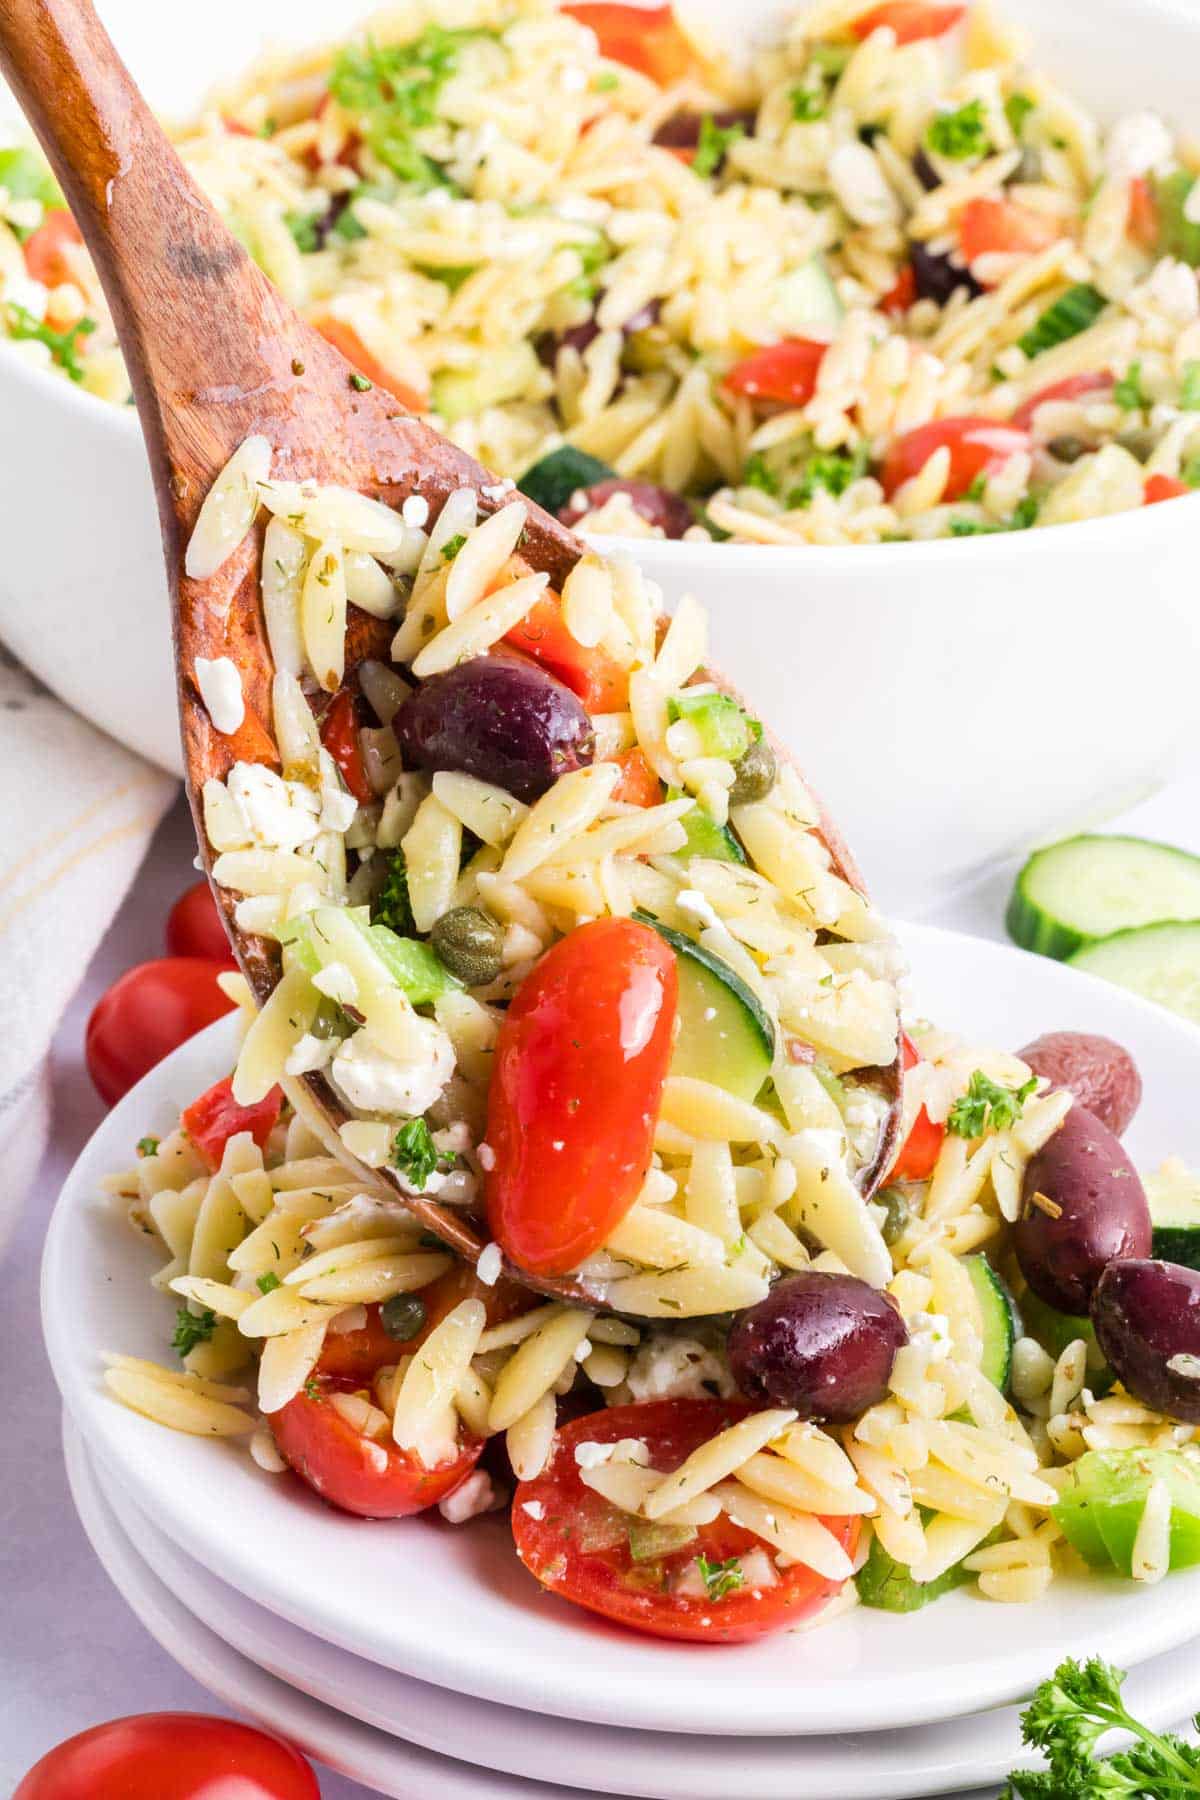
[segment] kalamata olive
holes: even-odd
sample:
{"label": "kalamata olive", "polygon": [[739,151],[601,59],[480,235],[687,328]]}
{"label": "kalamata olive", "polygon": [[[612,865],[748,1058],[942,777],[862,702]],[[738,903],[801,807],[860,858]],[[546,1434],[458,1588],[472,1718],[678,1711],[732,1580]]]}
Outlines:
{"label": "kalamata olive", "polygon": [[1135,1061],[1123,1047],[1107,1037],[1072,1031],[1045,1033],[1017,1053],[1034,1073],[1047,1079],[1053,1088],[1071,1091],[1079,1105],[1087,1109],[1116,1136],[1121,1136],[1136,1114],[1142,1095],[1142,1082]]}
{"label": "kalamata olive", "polygon": [[[694,151],[699,147],[705,118],[711,118],[713,126],[724,133],[740,126],[744,135],[753,135],[758,115],[753,109],[729,109],[708,113],[684,108],[671,115],[656,131],[653,141],[656,145],[668,148]],[[716,166],[708,173],[716,173],[724,161],[723,154]]]}
{"label": "kalamata olive", "polygon": [[439,917],[432,928],[431,943],[436,954],[445,967],[468,987],[486,985],[496,979],[502,966],[504,934],[500,924],[481,908],[462,906],[453,908]]}
{"label": "kalamata olive", "polygon": [[885,1397],[897,1351],[909,1340],[903,1318],[888,1296],[853,1276],[806,1270],[778,1281],[766,1298],[738,1317],[727,1340],[731,1371],[742,1393],[749,1399],[796,1409],[804,1419],[849,1423]]}
{"label": "kalamata olive", "polygon": [[560,775],[594,762],[595,738],[591,722],[579,699],[563,684],[533,664],[503,653],[470,660],[424,681],[397,711],[393,724],[405,766],[433,771],[460,771],[499,786],[522,801],[532,802],[548,789]]}
{"label": "kalamata olive", "polygon": [[[539,360],[548,367],[554,368],[560,349],[567,347],[573,348],[582,356],[600,334],[600,327],[594,312],[590,317],[580,324],[560,332],[546,332],[538,338],[536,347]],[[661,310],[661,302],[655,299],[639,309],[620,327],[626,340],[655,326]]]}
{"label": "kalamata olive", "polygon": [[1063,1313],[1084,1314],[1102,1273],[1113,1259],[1145,1256],[1151,1247],[1151,1221],[1142,1183],[1119,1141],[1092,1113],[1075,1103],[1060,1128],[1030,1160],[1024,1177],[1021,1214],[1013,1231],[1019,1267],[1033,1293]]}
{"label": "kalamata olive", "polygon": [[945,305],[957,289],[965,288],[970,298],[977,297],[983,290],[968,268],[952,260],[950,255],[933,252],[922,240],[912,239],[908,247],[918,296],[933,301],[939,306]]}
{"label": "kalamata olive", "polygon": [[1174,1264],[1142,1258],[1112,1262],[1104,1272],[1092,1298],[1091,1314],[1099,1346],[1128,1393],[1148,1407],[1190,1423],[1200,1422],[1200,1272]]}
{"label": "kalamata olive", "polygon": [[753,743],[735,765],[734,781],[729,793],[730,803],[737,805],[748,804],[764,799],[774,786],[779,771],[774,751],[764,737]]}
{"label": "kalamata olive", "polygon": [[576,497],[558,513],[561,522],[573,528],[590,512],[597,510],[617,493],[626,494],[633,509],[650,524],[661,529],[666,537],[678,540],[695,522],[691,509],[682,497],[668,489],[646,482],[612,477],[583,491],[584,505],[576,504]]}

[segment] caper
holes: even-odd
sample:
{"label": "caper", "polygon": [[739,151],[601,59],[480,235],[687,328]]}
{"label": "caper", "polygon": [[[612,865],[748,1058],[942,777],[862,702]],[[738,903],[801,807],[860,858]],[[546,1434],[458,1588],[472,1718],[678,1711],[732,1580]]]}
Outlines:
{"label": "caper", "polygon": [[736,764],[734,780],[730,793],[730,800],[735,806],[763,800],[774,786],[778,772],[776,756],[765,738],[758,738]]}
{"label": "caper", "polygon": [[652,325],[645,328],[632,332],[625,342],[621,355],[622,366],[635,373],[646,374],[655,372],[666,365],[671,340],[667,331],[662,326]]}
{"label": "caper", "polygon": [[380,1312],[380,1322],[386,1334],[393,1340],[403,1342],[411,1340],[423,1327],[426,1321],[426,1307],[420,1296],[414,1293],[395,1294],[383,1303]]}
{"label": "caper", "polygon": [[1048,441],[1047,450],[1059,461],[1065,463],[1074,463],[1089,452],[1093,447],[1080,437],[1070,434],[1065,434]]}
{"label": "caper", "polygon": [[434,924],[431,935],[432,947],[444,966],[468,987],[487,985],[499,975],[502,965],[503,929],[489,914],[477,907],[456,907],[443,914]]}
{"label": "caper", "polygon": [[1023,184],[1032,184],[1039,183],[1045,179],[1042,157],[1035,147],[1027,145],[1023,147],[1020,161],[1010,177],[1010,181]]}
{"label": "caper", "polygon": [[911,1208],[903,1192],[899,1188],[889,1187],[881,1190],[875,1195],[875,1203],[884,1209],[885,1215],[881,1230],[885,1244],[891,1247],[901,1238],[911,1219]]}

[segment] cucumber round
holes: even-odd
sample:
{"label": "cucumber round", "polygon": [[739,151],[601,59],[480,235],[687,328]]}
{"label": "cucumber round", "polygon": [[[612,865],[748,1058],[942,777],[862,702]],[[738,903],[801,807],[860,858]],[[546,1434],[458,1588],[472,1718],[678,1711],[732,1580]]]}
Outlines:
{"label": "cucumber round", "polygon": [[774,1058],[775,1034],[773,1022],[755,994],[728,964],[682,933],[674,930],[645,913],[635,915],[658,932],[676,953],[679,980],[678,1029],[669,1073],[704,1080],[746,1101],[754,1101],[769,1075]]}
{"label": "cucumber round", "polygon": [[1019,873],[1005,917],[1009,934],[1021,947],[1060,960],[1070,959],[1087,944],[1129,929],[1167,921],[1200,919],[1200,858],[1164,844],[1133,837],[1081,835],[1032,854]]}
{"label": "cucumber round", "polygon": [[1155,1258],[1200,1270],[1200,1176],[1194,1175],[1180,1164],[1168,1165],[1143,1180],[1153,1226],[1152,1254]]}
{"label": "cucumber round", "polygon": [[1015,1304],[1009,1289],[985,1255],[976,1253],[963,1259],[978,1301],[982,1318],[983,1348],[981,1367],[983,1374],[1003,1393],[1007,1392],[1011,1376],[1013,1346],[1019,1327]]}
{"label": "cucumber round", "polygon": [[608,465],[571,445],[565,444],[546,454],[522,475],[517,485],[520,491],[550,514],[555,515],[568,505],[576,492],[587,489],[611,478],[616,472]]}
{"label": "cucumber round", "polygon": [[1196,1024],[1200,1024],[1200,918],[1181,922],[1169,921],[1123,931],[1084,946],[1068,958],[1070,965],[1096,975],[1156,1003]]}

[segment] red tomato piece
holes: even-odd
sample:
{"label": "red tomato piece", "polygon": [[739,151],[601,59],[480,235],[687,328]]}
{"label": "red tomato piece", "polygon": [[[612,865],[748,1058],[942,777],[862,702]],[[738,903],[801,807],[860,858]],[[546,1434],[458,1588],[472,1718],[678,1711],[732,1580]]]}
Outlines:
{"label": "red tomato piece", "polygon": [[242,1106],[233,1099],[232,1078],[227,1076],[192,1102],[182,1115],[181,1126],[199,1152],[214,1170],[220,1166],[228,1139],[240,1133],[249,1132],[260,1149],[264,1147],[279,1118],[283,1097],[280,1087],[273,1088],[263,1100],[249,1106]]}
{"label": "red tomato piece", "polygon": [[1130,182],[1130,192],[1127,231],[1130,238],[1142,248],[1152,251],[1158,247],[1161,224],[1157,200],[1152,186],[1144,176],[1135,176]]}
{"label": "red tomato piece", "polygon": [[855,37],[861,41],[881,27],[889,27],[895,33],[897,44],[902,45],[943,35],[960,22],[967,10],[964,4],[933,4],[926,0],[887,0],[852,21],[850,29]]}
{"label": "red tomato piece", "polygon": [[326,709],[320,727],[321,742],[337,766],[348,790],[359,803],[368,804],[375,798],[367,776],[361,745],[353,695],[346,687],[336,693]]}
{"label": "red tomato piece", "polygon": [[217,1717],[175,1712],[132,1716],[100,1724],[63,1742],[41,1759],[18,1786],[12,1800],[214,1800],[221,1793],[233,1800],[321,1800],[317,1780],[307,1761],[290,1745],[249,1725]]}
{"label": "red tomato piece", "polygon": [[483,1301],[488,1327],[500,1324],[540,1303],[537,1296],[502,1275],[490,1288],[480,1281],[469,1264],[457,1263],[418,1294],[425,1307],[425,1323],[411,1338],[400,1341],[389,1336],[382,1325],[380,1305],[368,1305],[366,1326],[354,1331],[327,1334],[318,1364],[319,1373],[346,1379],[362,1384],[370,1382],[379,1370],[397,1362],[400,1356],[413,1353],[454,1307],[467,1297]]}
{"label": "red tomato piece", "polygon": [[980,256],[988,253],[1029,254],[1046,249],[1064,234],[1061,225],[1053,219],[1010,200],[994,198],[978,198],[968,202],[960,214],[958,228],[960,249],[968,265]]}
{"label": "red tomato piece", "polygon": [[634,68],[664,88],[703,72],[703,61],[681,28],[670,5],[655,7],[616,3],[612,0],[594,0],[590,3],[564,5],[560,10],[589,27],[597,36],[601,56]]}
{"label": "red tomato piece", "polygon": [[622,767],[622,774],[612,795],[613,800],[626,804],[649,807],[659,804],[663,797],[662,783],[649,764],[642,749],[636,748],[618,755],[613,759]]}
{"label": "red tomato piece", "polygon": [[916,275],[912,264],[908,263],[904,266],[892,287],[879,303],[882,311],[892,316],[900,315],[908,311],[917,299]]}
{"label": "red tomato piece", "polygon": [[950,469],[944,499],[951,502],[962,498],[977,478],[996,469],[1012,455],[1029,447],[1028,433],[1011,425],[975,415],[933,421],[903,434],[892,443],[885,456],[879,478],[889,498],[905,483],[920,472],[933,454],[944,445],[950,451]]}
{"label": "red tomato piece", "polygon": [[225,928],[208,882],[201,879],[185,890],[174,903],[168,916],[165,937],[166,950],[170,956],[202,958],[235,966]]}
{"label": "red tomato piece", "polygon": [[112,1106],[148,1072],[182,1043],[234,1007],[215,982],[227,964],[191,957],[167,957],[135,966],[119,978],[98,1001],[89,1018],[85,1038],[85,1056],[90,1078],[102,1098]]}
{"label": "red tomato piece", "polygon": [[26,268],[31,277],[51,289],[72,278],[72,268],[66,252],[72,247],[82,244],[82,236],[72,214],[64,208],[52,208],[46,211],[42,224],[30,234],[23,247]]}
{"label": "red tomato piece", "polygon": [[819,368],[828,346],[812,340],[794,339],[760,348],[741,361],[725,376],[723,385],[732,393],[794,406],[805,405],[815,391]]}
{"label": "red tomato piece", "polygon": [[1110,372],[1092,372],[1069,376],[1038,391],[1013,412],[1011,423],[1022,430],[1029,430],[1038,409],[1048,402],[1075,399],[1084,394],[1113,388],[1114,378]]}
{"label": "red tomato piece", "polygon": [[655,1126],[670,1057],[677,998],[675,955],[652,928],[627,918],[606,918],[583,925],[552,947],[524,981],[508,1011],[496,1045],[489,1095],[487,1138],[495,1163],[486,1176],[485,1194],[491,1233],[518,1267],[537,1274],[564,1274],[598,1248],[633,1204],[650,1163]]}
{"label": "red tomato piece", "polygon": [[[511,1511],[517,1553],[531,1573],[546,1587],[582,1607],[650,1635],[709,1643],[746,1641],[801,1622],[837,1593],[843,1583],[825,1578],[801,1564],[777,1569],[778,1581],[769,1587],[748,1580],[719,1597],[679,1590],[679,1580],[701,1554],[713,1565],[760,1550],[776,1568],[775,1551],[761,1539],[722,1515],[684,1547],[651,1561],[636,1562],[631,1555],[627,1519],[582,1483],[573,1451],[580,1441],[608,1443],[628,1436],[648,1445],[651,1467],[668,1474],[704,1442],[752,1410],[745,1403],[714,1400],[668,1400],[613,1408],[578,1419],[558,1429],[552,1461],[540,1477],[519,1485]],[[853,1557],[860,1523],[856,1517],[826,1517],[821,1521]]]}
{"label": "red tomato piece", "polygon": [[581,700],[589,713],[623,710],[628,702],[628,672],[601,646],[590,648],[578,644],[563,621],[559,598],[548,592],[535,603],[522,621],[508,633],[505,642],[546,669],[571,689]]}
{"label": "red tomato piece", "polygon": [[[886,1179],[890,1182],[904,1180],[925,1180],[931,1174],[945,1138],[945,1125],[932,1122],[924,1106],[922,1107]],[[906,1072],[921,1061],[919,1052],[907,1033],[901,1032],[902,1067]]]}
{"label": "red tomato piece", "polygon": [[391,373],[386,367],[367,347],[351,326],[329,314],[313,322],[320,334],[346,358],[362,376],[394,396],[409,412],[424,411],[428,404],[428,394],[419,392]]}
{"label": "red tomato piece", "polygon": [[1188,494],[1193,491],[1187,482],[1157,472],[1148,478],[1144,487],[1144,504],[1151,505]]}
{"label": "red tomato piece", "polygon": [[458,1486],[470,1473],[482,1452],[483,1441],[466,1433],[460,1437],[457,1455],[431,1470],[413,1453],[405,1451],[391,1441],[377,1442],[358,1432],[330,1402],[334,1393],[355,1391],[355,1382],[317,1374],[286,1406],[269,1416],[276,1445],[289,1466],[328,1504],[365,1518],[404,1518],[433,1506]]}

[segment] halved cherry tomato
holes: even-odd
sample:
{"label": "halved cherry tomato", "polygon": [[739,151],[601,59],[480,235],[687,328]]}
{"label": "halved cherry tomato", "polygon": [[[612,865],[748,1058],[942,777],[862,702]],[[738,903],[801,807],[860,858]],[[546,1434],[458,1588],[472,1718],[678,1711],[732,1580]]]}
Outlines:
{"label": "halved cherry tomato", "polygon": [[250,126],[228,114],[222,114],[220,119],[227,134],[248,137],[254,137],[258,135]]}
{"label": "halved cherry tomato", "polygon": [[964,4],[933,4],[926,0],[887,0],[852,21],[850,29],[856,38],[862,40],[884,25],[894,31],[898,46],[941,36],[961,21],[967,10]]}
{"label": "halved cherry tomato", "polygon": [[429,395],[418,392],[392,373],[367,347],[352,327],[330,314],[314,321],[320,334],[346,357],[356,370],[375,385],[389,392],[410,412],[426,410]]}
{"label": "halved cherry tomato", "polygon": [[[924,1106],[922,1107],[895,1162],[886,1178],[888,1182],[904,1180],[923,1180],[928,1178],[934,1168],[945,1137],[945,1125],[932,1122]],[[901,1032],[902,1067],[906,1072],[921,1061],[919,1051],[907,1033]]]}
{"label": "halved cherry tomato", "polygon": [[590,3],[565,5],[559,10],[589,27],[597,36],[601,56],[634,68],[662,87],[670,86],[691,76],[699,77],[703,72],[703,61],[681,28],[670,5],[655,7],[616,3],[612,0],[594,0]]}
{"label": "halved cherry tomato", "polygon": [[511,1004],[497,1039],[489,1097],[487,1139],[495,1164],[486,1176],[485,1194],[491,1233],[518,1267],[539,1274],[564,1274],[598,1248],[633,1204],[650,1164],[655,1127],[670,1056],[677,997],[675,955],[651,927],[623,917],[590,921],[557,943],[530,972]]}
{"label": "halved cherry tomato", "polygon": [[185,890],[174,903],[168,916],[165,937],[166,950],[170,956],[203,958],[233,967],[234,962],[225,928],[208,882],[201,879]]}
{"label": "halved cherry tomato", "polygon": [[621,766],[622,774],[612,795],[613,800],[626,804],[649,807],[659,804],[664,796],[662,783],[649,764],[641,748],[634,748],[612,758]]}
{"label": "halved cherry tomato", "polygon": [[[574,1452],[577,1443],[637,1439],[648,1447],[651,1468],[670,1473],[706,1440],[753,1410],[743,1403],[714,1400],[667,1400],[612,1408],[573,1421],[559,1429],[551,1462],[541,1476],[518,1487],[512,1510],[514,1538],[519,1557],[541,1584],[580,1606],[650,1635],[710,1643],[746,1641],[799,1623],[837,1593],[843,1583],[823,1577],[800,1563],[780,1569],[770,1545],[723,1514],[712,1524],[700,1527],[692,1542],[655,1560],[637,1562],[631,1555],[627,1519],[582,1483]],[[771,1586],[748,1579],[719,1596],[679,1591],[679,1580],[701,1555],[713,1566],[753,1551],[762,1551],[779,1577]],[[855,1517],[824,1517],[821,1521],[851,1557],[857,1545],[860,1521]]]}
{"label": "halved cherry tomato", "polygon": [[1011,423],[1024,431],[1031,427],[1037,410],[1048,402],[1072,400],[1084,394],[1113,388],[1114,376],[1109,372],[1092,372],[1069,376],[1038,391],[1013,412]]}
{"label": "halved cherry tomato", "polygon": [[1159,473],[1150,476],[1144,484],[1144,504],[1151,505],[1194,492],[1187,482]]}
{"label": "halved cherry tomato", "polygon": [[792,339],[758,349],[734,366],[725,377],[723,385],[734,394],[796,406],[805,405],[815,391],[820,364],[828,348],[827,344],[805,339]]}
{"label": "halved cherry tomato", "polygon": [[61,1743],[38,1762],[18,1785],[12,1800],[215,1800],[222,1794],[229,1800],[321,1800],[316,1776],[304,1758],[290,1745],[247,1724],[178,1711],[125,1717],[93,1727]]}
{"label": "halved cherry tomato", "polygon": [[328,1504],[365,1518],[401,1518],[425,1510],[453,1491],[470,1473],[483,1450],[483,1440],[461,1432],[456,1456],[436,1467],[428,1469],[415,1453],[404,1451],[392,1441],[378,1442],[360,1433],[330,1402],[333,1394],[354,1392],[355,1382],[316,1374],[290,1402],[268,1417],[276,1445],[289,1466]]}
{"label": "halved cherry tomato", "polygon": [[264,1147],[279,1118],[283,1096],[279,1087],[273,1087],[263,1100],[249,1106],[242,1106],[233,1099],[232,1078],[227,1076],[193,1101],[181,1116],[181,1126],[203,1158],[215,1169],[220,1166],[228,1139],[240,1133],[249,1132],[260,1148]]}
{"label": "halved cherry tomato", "polygon": [[507,634],[506,643],[538,663],[570,688],[583,702],[589,713],[623,710],[628,702],[628,672],[601,646],[589,648],[579,644],[566,627],[557,595],[548,593],[535,603],[522,621]]}
{"label": "halved cherry tomato", "polygon": [[68,248],[82,243],[82,236],[72,214],[64,208],[52,208],[46,211],[42,224],[30,234],[23,247],[26,267],[30,277],[48,288],[53,288],[73,278],[71,266],[65,253]]}
{"label": "halved cherry tomato", "polygon": [[488,1327],[500,1324],[539,1304],[538,1297],[502,1275],[490,1288],[480,1281],[471,1266],[458,1262],[418,1294],[425,1307],[425,1322],[412,1337],[401,1341],[390,1336],[382,1326],[380,1305],[368,1305],[366,1325],[351,1332],[327,1333],[318,1364],[319,1373],[364,1384],[370,1382],[379,1370],[414,1352],[454,1307],[469,1297],[483,1302]]}
{"label": "halved cherry tomato", "polygon": [[1028,434],[1012,425],[979,416],[965,416],[932,421],[903,434],[893,442],[886,453],[879,478],[889,498],[907,481],[921,472],[932,455],[944,445],[950,451],[950,471],[943,498],[948,502],[962,498],[978,476],[992,472],[1011,456],[1030,447]]}
{"label": "halved cherry tomato", "polygon": [[166,957],[135,966],[119,978],[97,1002],[89,1018],[85,1038],[85,1057],[90,1078],[101,1096],[110,1106],[123,1097],[149,1070],[189,1038],[232,1009],[234,1005],[217,986],[216,978],[228,965],[193,957]]}
{"label": "halved cherry tomato", "polygon": [[346,687],[336,693],[326,709],[320,728],[321,742],[336,764],[349,791],[359,803],[368,804],[374,797],[367,775],[359,737],[353,695]]}
{"label": "halved cherry tomato", "polygon": [[1049,217],[1010,200],[994,198],[978,198],[968,202],[959,216],[958,233],[961,252],[968,265],[981,255],[992,253],[1027,254],[1046,249],[1063,235],[1061,224]]}
{"label": "halved cherry tomato", "polygon": [[1161,224],[1158,203],[1150,182],[1143,175],[1131,178],[1127,231],[1132,240],[1145,250],[1154,250],[1158,246]]}
{"label": "halved cherry tomato", "polygon": [[900,272],[892,288],[883,297],[879,304],[882,311],[892,316],[898,315],[908,311],[915,302],[917,295],[917,288],[915,271],[911,263],[907,263]]}

